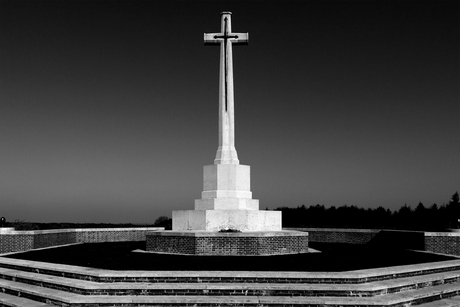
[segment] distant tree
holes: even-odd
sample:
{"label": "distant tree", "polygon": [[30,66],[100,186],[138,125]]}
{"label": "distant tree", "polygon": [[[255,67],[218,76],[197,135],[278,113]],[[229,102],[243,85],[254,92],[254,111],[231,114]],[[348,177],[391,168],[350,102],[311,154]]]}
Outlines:
{"label": "distant tree", "polygon": [[326,210],[326,214],[328,221],[327,226],[330,227],[337,227],[338,224],[339,226],[340,218],[338,214],[337,215],[337,210],[335,206],[332,206]]}
{"label": "distant tree", "polygon": [[455,203],[453,204],[459,205],[460,203],[460,197],[458,192],[455,192],[452,197],[450,203]]}
{"label": "distant tree", "polygon": [[20,220],[15,220],[14,222],[10,224],[10,227],[14,227],[16,231],[17,230],[27,231],[34,230],[39,230],[39,226],[34,223],[27,222]]}
{"label": "distant tree", "polygon": [[413,226],[417,229],[422,230],[426,228],[427,226],[427,220],[426,222],[427,215],[426,213],[427,211],[425,207],[422,202],[419,202],[419,203],[413,213],[414,213]]}
{"label": "distant tree", "polygon": [[282,221],[283,227],[288,227],[347,228],[366,228],[389,229],[400,229],[430,231],[442,231],[449,227],[458,227],[458,220],[460,217],[460,198],[457,191],[452,197],[448,204],[440,206],[434,204],[428,208],[424,206],[420,201],[414,210],[406,204],[393,212],[389,209],[381,207],[374,209],[370,208],[366,209],[345,205],[336,208],[333,206],[327,209],[322,205],[318,204],[313,206],[306,207],[304,204],[296,208],[282,207],[274,209],[282,212]]}
{"label": "distant tree", "polygon": [[172,228],[172,219],[166,216],[160,216],[155,220],[154,225],[156,227],[163,227],[167,230],[173,229]]}
{"label": "distant tree", "polygon": [[369,228],[391,228],[392,222],[392,212],[388,209],[386,209],[381,206],[379,206],[379,207],[375,209],[368,212],[368,216],[367,218],[370,225]]}
{"label": "distant tree", "polygon": [[425,229],[427,230],[434,231],[442,230],[443,228],[443,221],[441,217],[442,212],[436,203],[433,204],[433,205],[426,209],[426,225]]}
{"label": "distant tree", "polygon": [[448,223],[450,228],[459,228],[459,224],[458,220],[460,219],[460,203],[459,194],[460,193],[456,192],[452,195],[451,199],[447,205],[446,210],[447,208],[448,219]]}
{"label": "distant tree", "polygon": [[403,205],[394,215],[394,226],[398,229],[413,229],[413,219],[412,221],[413,215],[413,211],[411,207],[406,204]]}

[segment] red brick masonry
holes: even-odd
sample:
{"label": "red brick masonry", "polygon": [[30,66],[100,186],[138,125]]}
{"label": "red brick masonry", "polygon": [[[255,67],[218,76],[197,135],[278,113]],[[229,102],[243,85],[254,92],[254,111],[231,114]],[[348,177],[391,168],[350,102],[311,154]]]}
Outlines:
{"label": "red brick masonry", "polygon": [[179,232],[169,231],[147,233],[146,250],[152,252],[178,254],[201,255],[233,255],[238,256],[294,254],[308,252],[308,233],[295,231],[244,232],[236,233],[228,233],[197,231]]}
{"label": "red brick masonry", "polygon": [[0,232],[0,254],[5,253],[23,251],[40,248],[79,243],[114,242],[121,241],[145,241],[147,232],[162,230],[165,228],[149,227],[147,228],[104,228],[82,229],[65,229],[53,230],[31,231],[14,231]]}
{"label": "red brick masonry", "polygon": [[[303,232],[308,232],[308,237],[301,239],[299,245],[285,238],[266,238],[252,239],[248,238],[232,242],[233,249],[244,253],[244,249],[238,242],[246,242],[245,247],[254,246],[263,254],[265,250],[272,249],[276,250],[275,245],[279,247],[278,252],[283,249],[300,250],[308,246],[308,242],[318,242],[364,244],[374,243],[381,244],[397,244],[403,247],[414,249],[460,256],[460,232],[427,232],[384,230],[354,229],[299,228],[290,230],[297,230]],[[70,229],[35,231],[0,231],[0,254],[5,253],[23,251],[39,248],[79,243],[130,241],[144,241],[148,238],[145,234],[164,229],[152,227],[150,228],[120,228],[88,229]],[[211,239],[201,240],[182,238],[186,244],[179,240],[177,246],[184,244],[184,249],[199,248],[207,248],[214,252],[227,251],[231,247],[224,247],[219,240]],[[167,253],[167,245],[163,245]],[[220,235],[230,235],[224,232]],[[246,252],[251,252],[247,247]],[[151,241],[150,244],[158,244]]]}
{"label": "red brick masonry", "polygon": [[460,256],[460,232],[432,232],[414,231],[392,230],[366,229],[345,229],[323,228],[286,228],[292,230],[305,231],[309,233],[309,242],[316,242],[340,243],[359,244],[378,244],[382,246],[388,245],[388,246],[427,251],[437,253]]}

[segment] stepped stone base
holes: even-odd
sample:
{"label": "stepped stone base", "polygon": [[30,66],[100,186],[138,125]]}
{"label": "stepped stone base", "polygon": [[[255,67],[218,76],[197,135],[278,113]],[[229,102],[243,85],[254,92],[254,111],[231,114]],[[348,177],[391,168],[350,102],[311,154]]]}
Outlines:
{"label": "stepped stone base", "polygon": [[242,231],[282,231],[281,216],[281,211],[242,210],[177,210],[172,213],[173,219],[173,223],[172,227],[173,231],[200,231],[217,232],[223,229],[234,229]]}
{"label": "stepped stone base", "polygon": [[156,232],[146,233],[146,250],[150,252],[178,254],[199,255],[243,256],[295,254],[308,252],[308,233],[295,231],[275,231],[253,232],[227,233],[199,231],[162,231]]}

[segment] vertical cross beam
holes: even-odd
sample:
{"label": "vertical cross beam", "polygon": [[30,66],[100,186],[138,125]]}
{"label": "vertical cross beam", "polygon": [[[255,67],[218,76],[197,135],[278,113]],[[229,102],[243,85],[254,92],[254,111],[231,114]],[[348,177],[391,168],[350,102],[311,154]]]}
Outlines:
{"label": "vertical cross beam", "polygon": [[248,33],[232,33],[231,28],[231,12],[221,12],[221,33],[204,33],[204,41],[205,45],[215,45],[220,46],[220,68],[219,103],[219,145],[214,163],[217,164],[239,164],[235,147],[234,109],[233,72],[232,45],[237,44],[248,44]]}

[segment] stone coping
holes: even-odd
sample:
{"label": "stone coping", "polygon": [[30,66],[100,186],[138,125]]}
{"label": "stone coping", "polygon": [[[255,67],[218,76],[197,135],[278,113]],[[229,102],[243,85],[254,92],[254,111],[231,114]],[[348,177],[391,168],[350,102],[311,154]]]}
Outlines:
{"label": "stone coping", "polygon": [[25,231],[21,230],[14,230],[14,228],[7,228],[11,230],[4,233],[0,230],[0,234],[21,235],[29,235],[46,234],[67,233],[90,232],[90,231],[95,232],[99,232],[122,231],[159,231],[164,230],[164,227],[133,227],[131,228],[86,228],[64,229],[38,230]]}
{"label": "stone coping", "polygon": [[370,233],[374,233],[383,231],[386,232],[397,232],[418,233],[423,233],[427,236],[446,236],[455,237],[460,236],[460,229],[451,229],[441,232],[420,231],[416,230],[408,230],[386,229],[357,229],[335,228],[302,228],[296,227],[298,228],[282,228],[288,230],[292,230],[308,232],[308,231],[315,232],[322,232],[320,231],[329,232],[347,232]]}
{"label": "stone coping", "polygon": [[16,259],[0,257],[0,266],[4,265],[9,266],[19,266],[36,270],[47,270],[92,277],[95,278],[135,278],[178,277],[204,278],[211,277],[234,278],[280,278],[287,279],[291,278],[296,279],[324,279],[331,280],[344,279],[351,280],[349,279],[363,280],[368,278],[389,276],[404,275],[414,272],[420,272],[426,270],[441,270],[456,266],[460,267],[460,259],[418,264],[399,266],[380,268],[340,272],[293,272],[255,271],[119,271],[99,269],[59,264]]}
{"label": "stone coping", "polygon": [[204,237],[268,237],[291,236],[308,236],[308,232],[294,231],[290,230],[274,231],[256,231],[234,232],[221,232],[199,231],[171,231],[168,230],[164,231],[159,231],[151,233],[147,233],[147,235],[172,236],[181,236]]}
{"label": "stone coping", "polygon": [[382,230],[380,229],[356,229],[336,228],[304,228],[300,227],[292,228],[285,228],[283,227],[284,230],[290,230],[308,232],[308,231],[317,232],[321,231],[332,232],[338,232],[336,231],[343,232],[353,232],[370,233],[374,233],[379,232]]}
{"label": "stone coping", "polygon": [[0,227],[0,234],[6,234],[10,233],[16,229],[13,227]]}
{"label": "stone coping", "polygon": [[[122,228],[86,228],[64,229],[38,230],[26,231],[20,230],[16,230],[12,227],[4,227],[0,229],[0,234],[10,234],[14,235],[29,234],[46,234],[61,233],[82,232],[95,231],[99,232],[110,231],[132,231],[136,230],[147,231],[161,231],[165,229],[162,227],[144,227]],[[291,231],[306,232],[310,231],[315,232],[322,231],[331,232],[335,231],[348,232],[373,233],[383,231],[410,232],[420,232],[425,233],[425,236],[448,236],[455,237],[460,236],[460,232],[452,232],[448,231],[444,232],[431,232],[417,231],[403,230],[381,229],[355,229],[333,228],[283,228],[282,232]],[[241,232],[246,234],[251,233],[259,233],[257,232]],[[218,233],[221,234],[236,234],[234,233]],[[274,231],[269,233],[276,233]],[[185,233],[186,231],[182,231]]]}
{"label": "stone coping", "polygon": [[448,236],[449,237],[460,237],[460,232],[425,232],[425,236],[429,236],[438,237],[436,236],[444,237]]}

